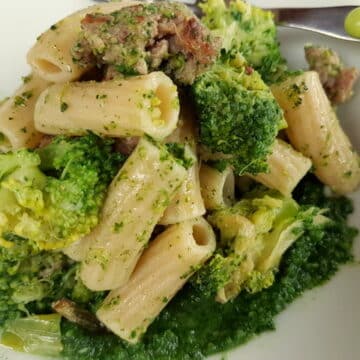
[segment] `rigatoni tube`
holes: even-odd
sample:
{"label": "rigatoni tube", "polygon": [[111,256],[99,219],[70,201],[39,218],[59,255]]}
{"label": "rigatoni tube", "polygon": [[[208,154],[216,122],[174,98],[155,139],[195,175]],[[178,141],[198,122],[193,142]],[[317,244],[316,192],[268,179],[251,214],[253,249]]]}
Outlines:
{"label": "rigatoni tube", "polygon": [[43,92],[38,101],[35,111],[35,125],[38,130],[47,134],[83,135],[89,130],[107,136],[116,137],[149,135],[156,139],[162,139],[169,135],[176,127],[179,114],[178,96],[176,87],[170,78],[161,72],[154,72],[147,75],[135,77],[125,80],[118,80],[99,82],[77,82],[53,85]]}
{"label": "rigatoni tube", "polygon": [[43,136],[44,135],[35,130],[34,121],[34,108],[39,95],[51,84],[35,75],[32,74],[24,78],[24,84],[16,91],[14,95],[5,100],[0,106],[0,152],[24,147],[29,148],[34,148],[39,144]]}
{"label": "rigatoni tube", "polygon": [[192,152],[193,164],[188,170],[188,174],[186,179],[170,204],[159,223],[163,225],[169,225],[195,218],[204,215],[206,211],[202,197],[200,188],[199,169],[199,163],[196,154],[196,148],[194,122],[193,116],[190,115],[187,108],[181,112],[177,129],[170,136],[165,139],[165,142],[172,142],[181,144],[190,150],[188,152]]}
{"label": "rigatoni tube", "polygon": [[360,166],[359,157],[340,125],[336,115],[327,97],[316,72],[306,72],[298,76],[291,77],[283,83],[272,86],[272,92],[284,111],[288,126],[287,131],[291,144],[299,151],[312,160],[316,176],[325,184],[329,186],[337,193],[344,194],[354,191],[360,184]]}
{"label": "rigatoni tube", "polygon": [[156,238],[145,251],[128,283],[121,288],[111,292],[97,312],[97,316],[110,330],[123,339],[132,343],[137,343],[150,324],[166,305],[183,286],[191,275],[208,259],[215,250],[216,242],[214,233],[210,225],[202,217],[171,226]]}
{"label": "rigatoni tube", "polygon": [[148,139],[142,138],[134,151],[127,160],[110,186],[99,224],[89,236],[90,240],[90,245],[81,266],[80,275],[85,285],[92,290],[108,290],[118,288],[127,282],[142,252],[147,245],[154,228],[187,175],[186,169],[177,162],[164,147],[160,146]]}
{"label": "rigatoni tube", "polygon": [[206,209],[211,210],[218,209],[223,207],[230,206],[234,200],[235,196],[235,180],[233,170],[228,166],[224,171],[220,171],[202,163],[200,171],[200,179],[201,191],[204,201]]}
{"label": "rigatoni tube", "polygon": [[310,169],[312,165],[311,160],[300,153],[287,143],[279,139],[277,139],[272,149],[272,153],[268,157],[267,161],[269,168],[269,172],[265,173],[261,173],[254,176],[249,174],[248,176],[268,187],[277,190],[284,195],[290,195],[300,181]]}
{"label": "rigatoni tube", "polygon": [[206,211],[200,189],[199,170],[199,166],[198,161],[195,156],[194,163],[187,171],[187,176],[180,188],[159,222],[162,225],[170,225],[204,215]]}
{"label": "rigatoni tube", "polygon": [[114,11],[119,10],[124,7],[138,4],[140,2],[132,1],[115,2],[100,4],[86,8],[68,16],[52,26],[38,38],[34,46],[29,51],[27,55],[27,60],[35,73],[42,78],[52,82],[63,82],[76,80],[90,68],[82,67],[75,63],[72,58],[71,51],[76,42],[81,30],[81,20],[89,13],[110,13]]}

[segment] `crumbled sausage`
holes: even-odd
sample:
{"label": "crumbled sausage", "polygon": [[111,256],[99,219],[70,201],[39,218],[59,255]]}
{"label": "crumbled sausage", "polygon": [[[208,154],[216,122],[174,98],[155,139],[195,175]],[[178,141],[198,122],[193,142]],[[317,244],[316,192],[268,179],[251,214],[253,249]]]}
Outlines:
{"label": "crumbled sausage", "polygon": [[38,146],[38,148],[42,148],[50,144],[52,141],[54,137],[53,135],[44,135],[41,140]]}
{"label": "crumbled sausage", "polygon": [[345,68],[338,54],[331,49],[325,47],[313,46],[307,46],[305,49],[305,53],[306,59],[309,64],[311,70],[318,72],[322,84],[332,104],[337,105],[347,101],[353,96],[353,88],[359,76],[359,70],[355,68]]}
{"label": "crumbled sausage", "polygon": [[162,69],[180,83],[190,84],[194,81],[195,77],[207,69],[217,57],[220,46],[219,39],[211,35],[210,31],[202,25],[196,16],[183,4],[171,2],[157,2],[153,3],[130,6],[107,15],[98,13],[94,14],[88,14],[82,21],[82,31],[77,42],[73,48],[72,52],[74,60],[81,65],[110,66],[105,78],[115,78],[117,73],[125,75],[145,74],[156,69]]}
{"label": "crumbled sausage", "polygon": [[115,150],[126,156],[130,155],[136,147],[140,139],[138,138],[140,137],[128,137],[124,138],[120,138],[115,140]]}

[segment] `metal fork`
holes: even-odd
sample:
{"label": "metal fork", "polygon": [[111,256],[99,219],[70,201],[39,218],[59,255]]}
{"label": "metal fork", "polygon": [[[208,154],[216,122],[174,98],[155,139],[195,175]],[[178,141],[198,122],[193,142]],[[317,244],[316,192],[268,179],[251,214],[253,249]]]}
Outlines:
{"label": "metal fork", "polygon": [[[281,26],[306,30],[326,35],[335,38],[360,43],[360,39],[349,35],[345,32],[344,25],[344,21],[349,13],[357,7],[355,6],[339,6],[335,7],[307,8],[274,8],[270,9],[275,15],[275,19],[278,25]],[[201,16],[201,10],[198,5],[202,0],[176,0],[185,3],[196,15]],[[92,0],[96,2],[105,2],[110,0]]]}

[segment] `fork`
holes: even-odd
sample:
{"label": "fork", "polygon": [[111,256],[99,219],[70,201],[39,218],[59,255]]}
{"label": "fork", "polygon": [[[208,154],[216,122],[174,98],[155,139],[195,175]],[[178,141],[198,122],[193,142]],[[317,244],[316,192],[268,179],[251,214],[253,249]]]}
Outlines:
{"label": "fork", "polygon": [[[357,8],[356,6],[335,6],[331,7],[311,8],[276,8],[268,9],[274,12],[276,23],[280,26],[306,30],[322,34],[335,38],[360,43],[360,39],[347,34],[344,28],[344,22],[349,13]],[[201,10],[199,6],[200,0],[176,0],[187,5],[196,15],[201,16]],[[110,0],[92,0],[96,2],[105,2]]]}

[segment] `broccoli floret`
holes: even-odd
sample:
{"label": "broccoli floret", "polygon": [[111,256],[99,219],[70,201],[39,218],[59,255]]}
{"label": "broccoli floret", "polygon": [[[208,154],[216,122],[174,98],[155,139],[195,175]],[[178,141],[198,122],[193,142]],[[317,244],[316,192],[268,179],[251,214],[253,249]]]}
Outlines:
{"label": "broccoli floret", "polygon": [[275,276],[274,271],[261,272],[259,271],[254,270],[249,274],[249,278],[246,280],[245,285],[245,289],[250,293],[255,293],[267,288],[268,288],[273,284],[275,280]]}
{"label": "broccoli floret", "polygon": [[50,249],[63,248],[91,231],[98,221],[99,212],[102,205],[107,187],[113,177],[124,160],[122,155],[112,152],[112,140],[105,140],[93,134],[78,138],[68,138],[61,136],[54,139],[51,144],[35,152],[24,150],[0,154],[0,245],[8,246],[6,238],[10,235],[19,236],[35,243],[41,249]]}
{"label": "broccoli floret", "polygon": [[258,73],[248,66],[241,56],[237,53],[223,53],[222,59],[210,70],[198,77],[192,88],[198,116],[200,123],[200,141],[208,150],[232,165],[237,174],[266,172],[268,168],[266,159],[271,152],[278,131],[286,126],[282,111],[266,84],[262,81]]}
{"label": "broccoli floret", "polygon": [[46,251],[41,251],[36,244],[28,240],[12,234],[7,234],[5,237],[6,245],[0,243],[0,324],[4,324],[6,320],[15,318],[32,313],[46,313],[51,312],[51,303],[59,298],[66,297],[86,306],[91,308],[97,297],[104,295],[101,293],[93,293],[84,286],[77,274],[79,265],[72,261],[60,252]]}
{"label": "broccoli floret", "polygon": [[223,289],[230,281],[234,272],[239,266],[241,264],[242,258],[241,256],[235,254],[232,256],[224,256],[221,251],[214,255],[208,263],[193,277],[191,279],[192,284],[203,294],[206,296],[212,296],[216,294],[219,289]]}
{"label": "broccoli floret", "polygon": [[276,273],[282,257],[285,252],[303,233],[304,227],[312,223],[319,225],[327,221],[318,208],[302,208],[291,198],[285,197],[274,191],[261,188],[257,188],[232,207],[220,209],[211,214],[208,219],[212,225],[220,231],[220,246],[222,254],[218,254],[205,266],[196,279],[199,289],[209,293],[216,293],[217,300],[224,303],[234,298],[243,290],[254,293],[269,287],[274,283]]}
{"label": "broccoli floret", "polygon": [[222,47],[226,50],[235,49],[240,51],[251,66],[259,72],[266,83],[272,83],[278,81],[287,69],[286,62],[282,56],[277,38],[277,31],[272,12],[255,7],[241,0],[232,0],[226,5],[224,0],[208,0],[201,6],[204,13],[202,20],[215,35],[220,36],[223,40]]}

